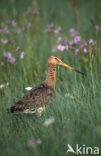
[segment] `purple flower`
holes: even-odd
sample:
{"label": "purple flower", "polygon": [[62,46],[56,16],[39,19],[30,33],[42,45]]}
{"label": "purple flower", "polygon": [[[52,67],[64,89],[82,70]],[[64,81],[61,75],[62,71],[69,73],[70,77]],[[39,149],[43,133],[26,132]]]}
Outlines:
{"label": "purple flower", "polygon": [[61,32],[62,28],[61,30],[61,27],[59,27],[53,31],[57,34],[60,32]]}
{"label": "purple flower", "polygon": [[39,139],[35,139],[33,138],[29,140],[27,144],[28,144],[29,147],[34,147],[41,144],[43,142]]}
{"label": "purple flower", "polygon": [[87,48],[84,48],[83,51],[85,53],[87,53],[88,49],[87,51]]}
{"label": "purple flower", "polygon": [[73,28],[72,27],[69,31],[71,36],[73,37],[77,36],[78,32]]}
{"label": "purple flower", "polygon": [[31,26],[31,23],[29,23],[31,22],[27,23],[27,24],[26,26],[28,30]]}
{"label": "purple flower", "polygon": [[5,65],[3,61],[2,60],[1,64],[3,67]]}
{"label": "purple flower", "polygon": [[81,41],[81,40],[80,36],[75,36],[74,41],[75,45],[76,44]]}
{"label": "purple flower", "polygon": [[86,46],[88,45],[86,41],[81,45],[81,49],[82,48],[88,47]]}
{"label": "purple flower", "polygon": [[12,64],[15,63],[16,60],[13,56],[12,58],[12,54],[10,52],[6,52],[3,54],[4,56],[8,61],[8,62]]}
{"label": "purple flower", "polygon": [[91,46],[93,44],[94,46],[95,42],[91,39],[90,38],[89,43]]}
{"label": "purple flower", "polygon": [[9,32],[9,30],[7,26],[6,26],[3,31],[5,33],[3,34],[8,34]]}
{"label": "purple flower", "polygon": [[3,54],[5,58],[10,59],[12,56],[11,52],[4,52],[4,54]]}
{"label": "purple flower", "polygon": [[7,60],[12,64],[14,64],[16,60],[14,57],[12,57],[9,59]]}
{"label": "purple flower", "polygon": [[66,50],[65,49],[65,46],[64,46],[60,44],[57,46],[57,50],[62,51]]}
{"label": "purple flower", "polygon": [[12,20],[11,23],[13,27],[16,27],[16,23],[15,20]]}
{"label": "purple flower", "polygon": [[34,11],[34,16],[38,16],[39,15],[39,11],[37,10]]}
{"label": "purple flower", "polygon": [[28,146],[35,146],[35,140],[34,139],[30,139],[28,142]]}
{"label": "purple flower", "polygon": [[74,40],[73,40],[69,42],[70,47],[71,46],[75,45]]}
{"label": "purple flower", "polygon": [[75,50],[75,54],[79,53],[80,51],[81,50],[77,49]]}
{"label": "purple flower", "polygon": [[6,40],[3,40],[3,44],[7,44],[8,43],[8,39],[4,39]]}
{"label": "purple flower", "polygon": [[62,41],[62,38],[60,37],[58,37],[57,41],[60,42]]}
{"label": "purple flower", "polygon": [[48,28],[53,28],[54,26],[54,24],[50,24],[49,26],[48,24]]}
{"label": "purple flower", "polygon": [[54,27],[54,24],[50,24],[49,26],[48,24],[48,28],[46,30],[47,33],[51,33]]}
{"label": "purple flower", "polygon": [[25,55],[24,52],[21,52],[20,57],[20,59],[23,59]]}

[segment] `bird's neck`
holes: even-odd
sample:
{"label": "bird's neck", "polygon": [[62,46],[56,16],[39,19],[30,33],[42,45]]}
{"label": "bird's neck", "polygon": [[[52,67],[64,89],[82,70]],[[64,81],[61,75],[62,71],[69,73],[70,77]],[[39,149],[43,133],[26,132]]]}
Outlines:
{"label": "bird's neck", "polygon": [[47,77],[45,81],[46,84],[51,87],[55,88],[56,80],[56,65],[54,65],[50,63],[48,63],[48,72]]}

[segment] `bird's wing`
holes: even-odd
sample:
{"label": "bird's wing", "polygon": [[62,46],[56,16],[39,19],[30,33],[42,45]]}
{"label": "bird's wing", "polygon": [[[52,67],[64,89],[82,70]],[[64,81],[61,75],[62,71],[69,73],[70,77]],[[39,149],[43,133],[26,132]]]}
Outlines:
{"label": "bird's wing", "polygon": [[15,105],[10,108],[10,112],[24,112],[22,111],[32,109],[34,112],[34,109],[39,108],[43,106],[47,106],[45,105],[48,104],[50,100],[52,100],[54,98],[55,94],[55,92],[53,88],[50,88],[46,86],[43,84],[40,85],[32,89],[24,95],[22,99],[15,104]]}
{"label": "bird's wing", "polygon": [[34,88],[25,94],[23,98],[22,99],[23,102],[27,104],[32,105],[32,108],[34,106],[39,107],[48,103],[48,101],[52,99],[54,97],[55,93],[54,89],[46,86],[47,85],[42,84]]}

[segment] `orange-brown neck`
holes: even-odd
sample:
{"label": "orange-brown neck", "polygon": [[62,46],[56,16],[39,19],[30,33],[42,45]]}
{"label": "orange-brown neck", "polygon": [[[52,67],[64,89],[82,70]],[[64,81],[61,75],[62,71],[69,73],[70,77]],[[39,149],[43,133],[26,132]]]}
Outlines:
{"label": "orange-brown neck", "polygon": [[48,72],[47,77],[45,81],[46,84],[51,87],[55,88],[56,80],[56,65],[49,63],[48,64]]}

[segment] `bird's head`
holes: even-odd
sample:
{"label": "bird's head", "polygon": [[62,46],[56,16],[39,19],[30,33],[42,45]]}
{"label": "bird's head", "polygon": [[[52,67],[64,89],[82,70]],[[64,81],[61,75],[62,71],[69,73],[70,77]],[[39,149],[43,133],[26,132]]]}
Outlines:
{"label": "bird's head", "polygon": [[48,64],[59,65],[66,67],[72,70],[82,74],[83,76],[84,74],[85,73],[78,71],[80,70],[77,70],[74,68],[62,62],[62,60],[57,56],[54,55],[50,56],[48,60]]}
{"label": "bird's head", "polygon": [[49,57],[48,62],[49,64],[58,65],[63,62],[61,60],[58,56],[53,55]]}

